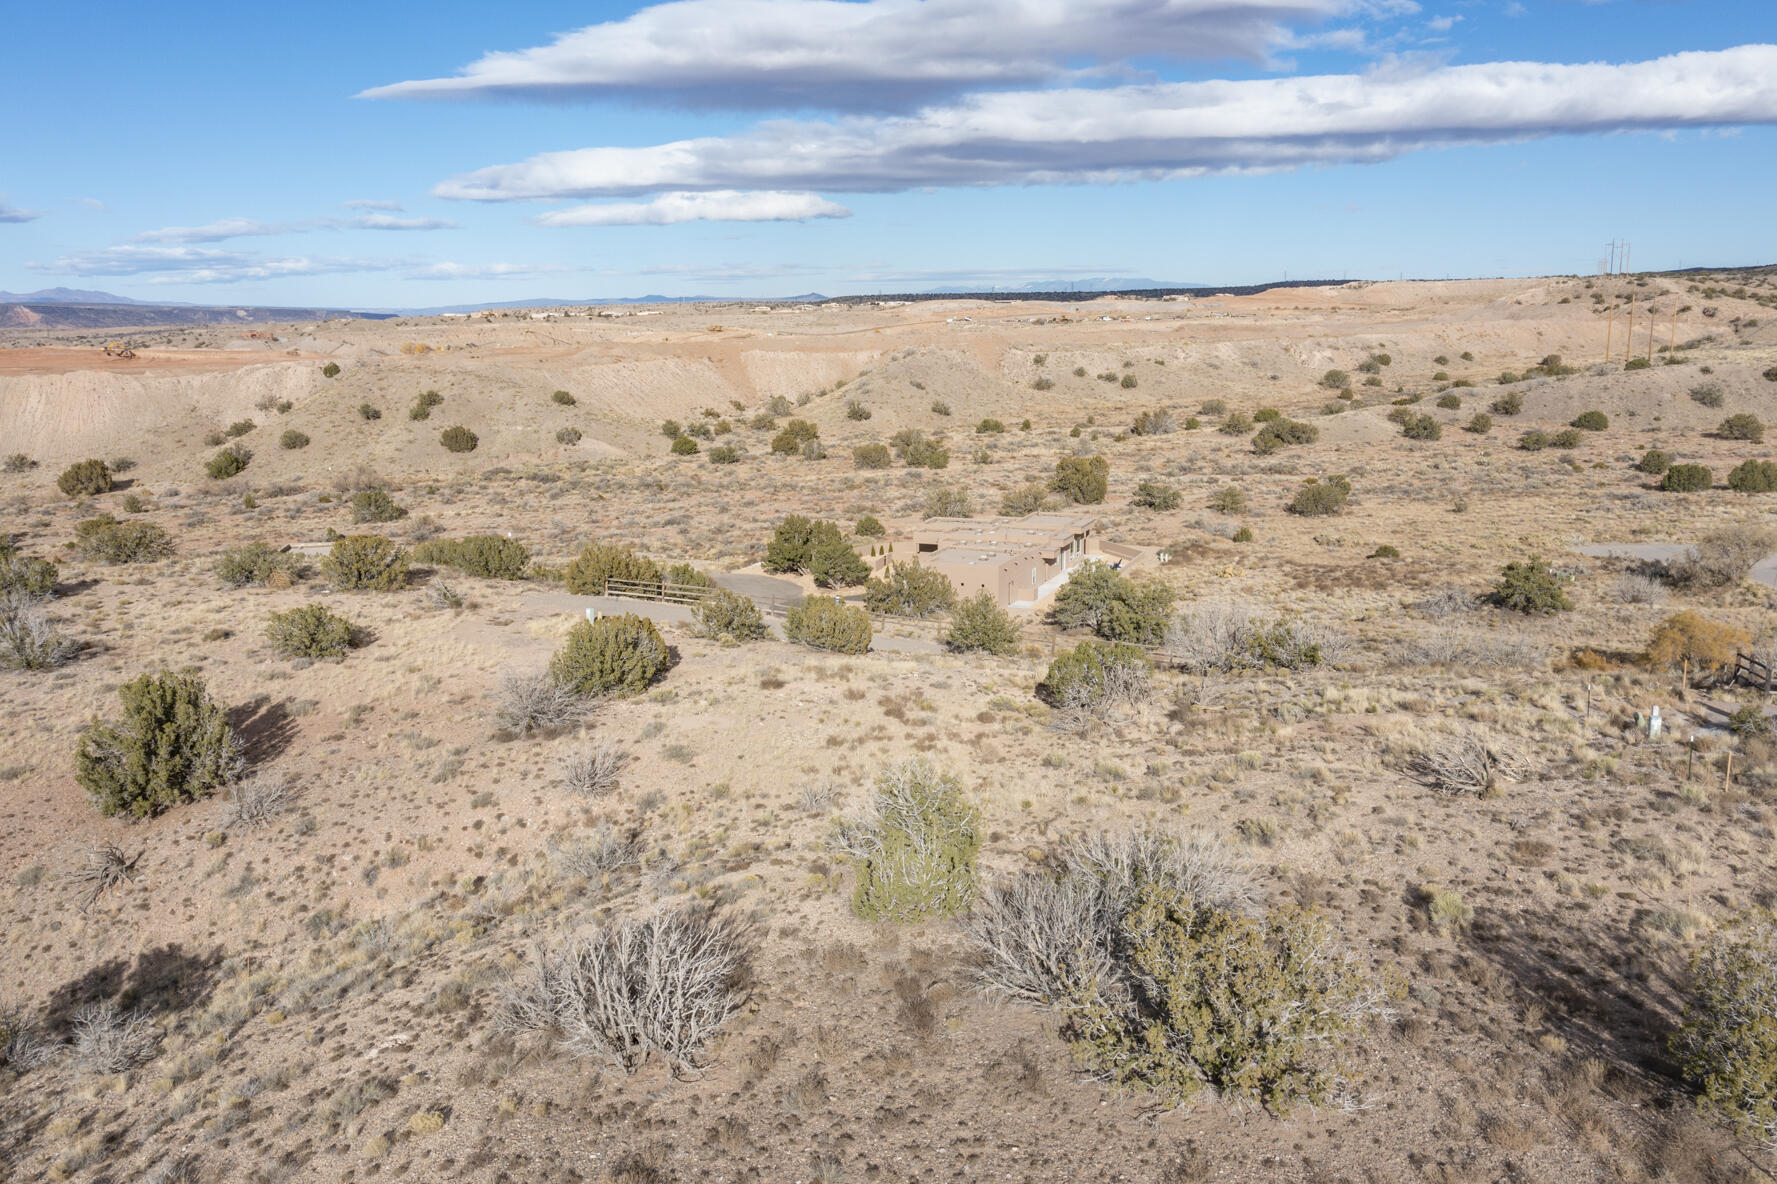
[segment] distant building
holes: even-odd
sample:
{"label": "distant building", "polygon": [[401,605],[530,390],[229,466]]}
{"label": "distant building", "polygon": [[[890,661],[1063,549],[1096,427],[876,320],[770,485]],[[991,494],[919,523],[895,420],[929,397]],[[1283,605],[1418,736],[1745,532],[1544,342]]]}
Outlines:
{"label": "distant building", "polygon": [[931,518],[898,535],[877,563],[913,561],[946,575],[961,598],[988,591],[1002,607],[1033,603],[1054,592],[1081,563],[1093,558],[1119,567],[1152,553],[1146,549],[1104,542],[1096,536],[1097,516],[1083,513],[1037,513],[1018,518]]}

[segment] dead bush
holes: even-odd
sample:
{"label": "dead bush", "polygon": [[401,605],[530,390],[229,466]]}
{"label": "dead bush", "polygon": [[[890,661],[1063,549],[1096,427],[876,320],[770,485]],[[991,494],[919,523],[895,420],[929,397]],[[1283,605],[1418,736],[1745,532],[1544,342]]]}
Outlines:
{"label": "dead bush", "polygon": [[287,773],[260,771],[235,784],[224,822],[224,829],[263,827],[270,824],[293,808],[299,796],[299,789]]}
{"label": "dead bush", "polygon": [[497,1023],[504,1032],[543,1034],[571,1056],[597,1058],[631,1073],[656,1056],[681,1073],[696,1070],[703,1047],[744,1002],[742,979],[748,955],[737,926],[705,908],[693,906],[596,928],[549,953],[538,950],[528,978],[505,989]]}
{"label": "dead bush", "polygon": [[86,894],[82,909],[88,908],[110,890],[135,879],[137,865],[145,852],[140,852],[132,858],[114,844],[108,844],[103,847],[90,849],[84,853],[83,862],[66,876],[69,882],[82,888]]}
{"label": "dead bush", "polygon": [[1501,740],[1485,738],[1473,731],[1444,740],[1414,755],[1410,763],[1413,774],[1426,785],[1452,795],[1484,796],[1496,792],[1502,783],[1522,777],[1527,770],[1527,762],[1513,747]]}
{"label": "dead bush", "polygon": [[637,858],[637,847],[635,838],[602,821],[586,838],[552,848],[552,854],[559,867],[570,875],[587,880],[594,880],[635,862]]}
{"label": "dead bush", "polygon": [[54,669],[64,665],[80,651],[80,643],[58,632],[49,619],[41,600],[22,591],[0,592],[0,667],[33,671]]}
{"label": "dead bush", "polygon": [[1713,531],[1669,565],[1669,574],[1676,584],[1700,587],[1720,587],[1738,583],[1777,546],[1777,533],[1758,524],[1747,522]]}
{"label": "dead bush", "polygon": [[137,1011],[122,1011],[111,1000],[85,1006],[76,1015],[73,1022],[73,1052],[75,1064],[87,1073],[114,1075],[126,1072],[146,1062],[156,1054],[160,1034],[149,1017]]}
{"label": "dead bush", "polygon": [[616,788],[622,770],[629,761],[626,753],[597,744],[591,748],[571,754],[562,765],[562,777],[572,791],[583,796],[600,796]]}
{"label": "dead bush", "polygon": [[552,731],[568,727],[579,721],[587,713],[588,701],[559,681],[552,673],[545,671],[527,674],[512,672],[504,676],[494,693],[496,721],[502,726],[522,737],[536,731]]}

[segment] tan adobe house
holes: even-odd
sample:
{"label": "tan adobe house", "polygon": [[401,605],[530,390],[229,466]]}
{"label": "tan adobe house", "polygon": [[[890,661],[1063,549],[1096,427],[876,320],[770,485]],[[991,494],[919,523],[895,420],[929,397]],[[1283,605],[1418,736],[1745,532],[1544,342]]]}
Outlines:
{"label": "tan adobe house", "polygon": [[1035,513],[1019,518],[931,518],[898,534],[878,563],[915,561],[947,576],[961,599],[986,589],[1002,607],[1033,603],[1054,592],[1079,565],[1091,558],[1120,567],[1148,555],[1149,549],[1104,542],[1096,536],[1097,516],[1079,513]]}

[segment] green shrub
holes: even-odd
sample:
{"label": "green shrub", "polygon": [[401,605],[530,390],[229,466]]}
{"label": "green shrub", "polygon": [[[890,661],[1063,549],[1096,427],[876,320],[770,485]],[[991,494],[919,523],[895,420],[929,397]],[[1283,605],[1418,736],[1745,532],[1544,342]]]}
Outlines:
{"label": "green shrub", "polygon": [[1690,959],[1690,988],[1683,1007],[1683,1022],[1671,1036],[1671,1048],[1685,1078],[1700,1092],[1702,1107],[1766,1143],[1777,1140],[1777,990],[1777,919],[1767,910],[1760,909],[1741,916],[1717,931]]}
{"label": "green shrub", "polygon": [[1717,434],[1724,439],[1741,440],[1757,443],[1762,442],[1764,426],[1757,417],[1748,413],[1739,413],[1728,417],[1722,421],[1717,430]]}
{"label": "green shrub", "polygon": [[577,428],[569,426],[557,430],[554,437],[558,443],[565,445],[575,445],[582,439],[582,432]]}
{"label": "green shrub", "polygon": [[1337,369],[1330,369],[1324,373],[1319,381],[1321,386],[1328,389],[1337,390],[1350,385],[1350,376],[1347,372]]}
{"label": "green shrub", "polygon": [[1476,434],[1484,434],[1489,433],[1493,425],[1491,416],[1483,411],[1473,415],[1468,423],[1464,425],[1464,430]]}
{"label": "green shrub", "polygon": [[[935,414],[942,416],[950,416],[953,410],[947,401],[940,399],[936,399],[930,405],[930,410]],[[1050,389],[1047,387],[1037,386],[1036,389]]]}
{"label": "green shrub", "polygon": [[1284,418],[1278,409],[1267,407],[1263,407],[1251,413],[1253,421],[1258,424],[1267,424],[1277,422]]}
{"label": "green shrub", "polygon": [[625,696],[641,693],[666,669],[670,656],[667,646],[652,622],[633,613],[577,622],[550,663],[550,672],[559,684],[582,696],[606,695]]}
{"label": "green shrub", "polygon": [[908,467],[934,469],[943,469],[947,467],[950,459],[949,451],[936,442],[922,438],[916,438],[907,444],[902,452],[903,459]]}
{"label": "green shrub", "polygon": [[1570,427],[1559,431],[1549,437],[1549,445],[1558,449],[1572,449],[1580,446],[1584,440],[1580,429]]}
{"label": "green shrub", "polygon": [[1632,371],[1648,369],[1651,367],[1651,361],[1645,357],[1630,358],[1624,365],[1624,371]]}
{"label": "green shrub", "polygon": [[707,459],[710,464],[735,464],[739,462],[741,454],[737,446],[724,444],[711,447],[706,454]]}
{"label": "green shrub", "polygon": [[1589,410],[1582,413],[1572,420],[1570,426],[1576,429],[1588,431],[1602,431],[1607,429],[1609,425],[1608,417],[1602,412],[1597,410]]}
{"label": "green shrub", "polygon": [[1168,434],[1176,430],[1176,422],[1170,412],[1164,409],[1142,411],[1135,418],[1130,429],[1132,435],[1147,436]]}
{"label": "green shrub", "polygon": [[771,451],[775,454],[796,454],[801,452],[806,444],[818,440],[819,432],[816,426],[803,419],[796,418],[790,420],[771,441]]}
{"label": "green shrub", "polygon": [[1210,496],[1209,507],[1220,513],[1230,515],[1240,513],[1247,507],[1247,497],[1243,490],[1236,486],[1230,485],[1217,491]]}
{"label": "green shrub", "polygon": [[984,418],[977,425],[975,430],[977,434],[1003,434],[1006,430],[1005,424],[999,420],[991,418]]}
{"label": "green shrub", "polygon": [[1501,575],[1491,592],[1491,600],[1501,608],[1526,614],[1546,614],[1571,610],[1573,606],[1562,588],[1562,579],[1537,555],[1525,561],[1508,563],[1502,570]]}
{"label": "green shrub", "polygon": [[1133,389],[1137,387],[1138,381],[1135,375],[1131,373],[1126,373],[1121,377],[1120,384],[1121,388],[1126,389]]}
{"label": "green shrub", "polygon": [[877,470],[889,468],[891,461],[890,449],[882,443],[871,443],[855,447],[852,454],[855,466],[860,469]]}
{"label": "green shrub", "polygon": [[1048,487],[1077,504],[1101,504],[1108,490],[1109,463],[1103,456],[1087,457],[1067,457],[1058,462]]}
{"label": "green shrub", "polygon": [[870,419],[872,412],[856,398],[846,400],[844,405],[847,420],[864,421]]}
{"label": "green shrub", "polygon": [[1713,483],[1713,472],[1706,466],[1695,464],[1674,464],[1667,468],[1660,483],[1661,490],[1671,492],[1690,492],[1705,491],[1711,488]]}
{"label": "green shrub", "polygon": [[1401,424],[1402,436],[1409,439],[1433,441],[1440,439],[1442,431],[1441,423],[1434,417],[1428,414],[1406,415]]}
{"label": "green shrub", "polygon": [[783,628],[785,639],[820,649],[852,654],[863,654],[869,647],[872,631],[869,615],[864,609],[847,606],[836,597],[813,596],[788,611]]}
{"label": "green shrub", "polygon": [[366,421],[374,421],[380,419],[382,414],[378,408],[368,402],[360,403],[358,411],[362,419]]}
{"label": "green shrub", "polygon": [[695,439],[687,435],[681,435],[672,441],[670,447],[671,454],[676,456],[693,455],[699,453],[699,446]]}
{"label": "green shrub", "polygon": [[1044,487],[1034,483],[1029,483],[1006,492],[1002,497],[999,509],[1003,516],[1018,517],[1043,511],[1052,507],[1052,499]]}
{"label": "green shrub", "polygon": [[1647,450],[1634,467],[1639,471],[1653,475],[1660,475],[1666,472],[1671,464],[1671,459],[1666,452],[1656,449]]}
{"label": "green shrub", "polygon": [[1550,443],[1550,436],[1545,432],[1538,429],[1533,429],[1523,432],[1520,436],[1516,448],[1527,451],[1539,451],[1548,447]]}
{"label": "green shrub", "polygon": [[394,502],[388,493],[380,489],[359,490],[352,497],[350,503],[353,523],[358,524],[396,521],[406,516],[408,511]]}
{"label": "green shrub", "polygon": [[241,444],[237,442],[220,450],[207,461],[205,467],[206,473],[211,479],[220,480],[235,476],[246,468],[252,456],[251,451]]}
{"label": "green shrub", "polygon": [[864,583],[869,577],[870,567],[850,543],[840,540],[829,540],[816,543],[810,548],[804,569],[818,586],[824,588],[855,586]]}
{"label": "green shrub", "polygon": [[345,590],[396,590],[406,586],[408,573],[408,554],[390,540],[376,535],[349,535],[337,539],[320,565],[322,574],[334,588]]}
{"label": "green shrub", "polygon": [[307,447],[311,441],[309,436],[302,432],[295,429],[286,429],[280,436],[279,441],[280,447],[285,450],[296,450]]}
{"label": "green shrub", "polygon": [[552,393],[551,398],[553,402],[559,405],[570,406],[575,405],[576,401],[575,397],[569,392],[565,390],[557,390]]}
{"label": "green shrub", "polygon": [[769,631],[755,602],[748,597],[725,589],[718,588],[692,608],[695,631],[701,636],[709,638],[729,637],[741,642],[755,640],[767,636]]}
{"label": "green shrub", "polygon": [[1705,407],[1719,409],[1725,403],[1725,395],[1722,387],[1718,382],[1708,381],[1696,385],[1690,388],[1688,394],[1693,401]]}
{"label": "green shrub", "polygon": [[75,524],[75,552],[85,559],[115,564],[147,562],[165,557],[173,553],[172,540],[160,526],[144,522],[120,522],[108,513]]}
{"label": "green shrub", "polygon": [[354,629],[350,621],[331,612],[322,604],[311,604],[271,615],[266,637],[274,652],[284,657],[320,659],[341,656],[352,646]]}
{"label": "green shrub", "polygon": [[71,465],[59,475],[56,486],[65,495],[71,497],[94,496],[111,491],[115,487],[111,471],[104,461],[97,459],[87,459]]}
{"label": "green shrub", "polygon": [[922,502],[922,515],[925,519],[944,517],[968,517],[973,513],[974,507],[973,499],[965,490],[950,486],[939,486],[929,491]]}
{"label": "green shrub", "polygon": [[1454,410],[1460,409],[1462,402],[1461,397],[1451,393],[1445,393],[1438,398],[1435,405],[1441,409]]}
{"label": "green shrub", "polygon": [[427,390],[417,396],[414,404],[410,407],[409,414],[410,420],[421,421],[428,419],[432,408],[443,403],[443,397],[435,390]]}
{"label": "green shrub", "polygon": [[228,725],[225,709],[210,697],[201,678],[162,672],[142,675],[119,689],[124,714],[116,724],[95,721],[80,735],[76,755],[76,777],[104,816],[149,817],[182,802],[196,800],[233,781],[243,766],[240,744]]}
{"label": "green shrub", "polygon": [[1049,618],[1062,628],[1085,628],[1108,640],[1145,645],[1157,645],[1164,633],[1177,592],[1155,576],[1135,581],[1096,559],[1083,562],[1055,594]]}
{"label": "green shrub", "polygon": [[1777,366],[1773,366],[1762,372],[1762,377],[1768,381],[1777,382]]}
{"label": "green shrub", "polygon": [[1218,432],[1230,435],[1244,435],[1252,431],[1254,427],[1254,421],[1246,413],[1237,411],[1228,415],[1218,427]]}
{"label": "green shrub", "polygon": [[684,434],[702,440],[713,440],[714,428],[708,423],[699,421],[688,424]]}
{"label": "green shrub", "polygon": [[827,520],[813,520],[800,515],[789,515],[776,527],[769,543],[763,563],[764,570],[774,573],[800,572],[808,569],[810,557],[817,547],[836,543],[843,544],[844,536],[837,524]]}
{"label": "green shrub", "polygon": [[323,376],[330,379],[335,377],[342,371],[337,363],[329,361],[322,369],[321,372]]}
{"label": "green shrub", "polygon": [[854,534],[863,537],[884,537],[886,533],[886,528],[875,516],[866,514],[858,518],[854,526]]}
{"label": "green shrub", "polygon": [[943,639],[947,649],[958,652],[983,651],[1001,656],[1010,656],[1016,652],[1020,637],[1018,629],[1010,616],[991,593],[985,589],[955,605],[952,615],[950,627]]}
{"label": "green shrub", "polygon": [[1285,506],[1287,512],[1307,517],[1338,515],[1349,500],[1350,488],[1349,480],[1341,476],[1331,476],[1322,481],[1309,478]]}
{"label": "green shrub", "polygon": [[232,587],[273,585],[287,587],[294,582],[300,570],[300,560],[293,554],[272,547],[266,543],[255,541],[226,551],[217,562],[217,574],[225,586]]}
{"label": "green shrub", "polygon": [[20,555],[0,535],[0,601],[23,599],[42,599],[50,597],[60,576],[56,563],[48,560]]}
{"label": "green shrub", "polygon": [[841,821],[837,845],[850,856],[857,875],[852,904],[854,913],[865,920],[909,923],[954,915],[967,909],[974,900],[976,863],[980,845],[979,814],[964,798],[959,777],[940,773],[924,759],[916,758],[882,770],[864,816]]}
{"label": "green shrub", "polygon": [[1319,430],[1316,426],[1279,417],[1267,422],[1252,438],[1252,450],[1259,455],[1268,455],[1286,446],[1312,444],[1318,440]]}
{"label": "green shrub", "polygon": [[1152,674],[1152,666],[1144,652],[1136,646],[1119,642],[1088,641],[1055,656],[1037,690],[1039,695],[1054,706],[1073,709],[1096,710],[1115,702],[1132,701],[1144,697]]}
{"label": "green shrub", "polygon": [[895,616],[923,618],[954,607],[956,600],[955,591],[949,579],[941,573],[916,562],[908,561],[887,563],[883,578],[870,578],[865,585],[865,605],[870,612]]}
{"label": "green shrub", "polygon": [[1399,559],[1401,552],[1391,544],[1381,544],[1372,551],[1368,557],[1374,559]]}
{"label": "green shrub", "polygon": [[419,544],[414,551],[414,561],[452,567],[469,575],[504,580],[522,580],[526,578],[530,564],[529,548],[514,539],[489,534],[450,539],[429,540]]}
{"label": "green shrub", "polygon": [[1067,1006],[1077,1054],[1120,1086],[1151,1090],[1168,1106],[1184,1105],[1207,1088],[1220,1097],[1285,1112],[1296,1103],[1326,1104],[1347,1075],[1339,1054],[1346,1039],[1386,1011],[1388,998],[1399,993],[1393,982],[1334,949],[1324,917],[1286,905],[1261,919],[1210,906],[1190,894],[1152,882],[1143,885],[1120,925],[1120,945],[1130,951],[1134,997],[1128,1001],[1098,990],[1080,990]]}
{"label": "green shrub", "polygon": [[667,419],[662,422],[660,429],[661,434],[670,440],[675,439],[683,434],[683,427],[677,420]]}
{"label": "green shrub", "polygon": [[1729,490],[1747,493],[1763,493],[1777,490],[1777,465],[1769,461],[1749,459],[1731,471],[1726,480]]}
{"label": "green shrub", "polygon": [[1168,511],[1176,509],[1182,504],[1182,495],[1177,489],[1159,482],[1145,480],[1140,482],[1131,500],[1133,506],[1159,511]]}
{"label": "green shrub", "polygon": [[1495,414],[1506,416],[1513,416],[1522,412],[1523,404],[1522,394],[1518,392],[1509,392],[1494,399],[1490,405],[1490,410]]}
{"label": "green shrub", "polygon": [[465,453],[474,451],[478,444],[478,436],[469,429],[461,425],[456,425],[442,431],[440,438],[441,444],[451,453]]}
{"label": "green shrub", "polygon": [[244,419],[233,423],[223,432],[226,437],[232,439],[239,438],[256,430],[256,423],[250,419]]}
{"label": "green shrub", "polygon": [[647,582],[659,582],[661,576],[660,569],[653,561],[638,555],[628,546],[595,542],[586,546],[563,572],[566,590],[577,595],[605,595],[608,580],[613,579]]}

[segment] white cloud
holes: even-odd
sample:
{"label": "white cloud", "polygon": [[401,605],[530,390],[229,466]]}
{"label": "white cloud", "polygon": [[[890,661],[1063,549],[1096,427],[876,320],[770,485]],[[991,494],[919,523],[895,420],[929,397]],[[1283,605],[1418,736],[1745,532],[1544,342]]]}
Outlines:
{"label": "white cloud", "polygon": [[829,121],[770,121],[736,137],[692,139],[654,146],[554,152],[453,177],[433,189],[438,197],[490,201],[634,196],[672,191],[751,189],[880,193],[929,186],[1110,182],[1383,161],[1414,150],[1575,134],[1777,123],[1777,45],[1750,45],[1717,52],[1686,53],[1628,65],[1513,62],[1434,68],[1407,61],[1362,74],[984,94],[903,117],[850,117]]}
{"label": "white cloud", "polygon": [[394,260],[312,257],[268,258],[250,253],[187,245],[122,245],[81,252],[46,263],[27,263],[33,271],[80,276],[149,276],[144,282],[152,284],[195,283],[227,283],[333,273],[387,270],[400,264]]}
{"label": "white cloud", "polygon": [[511,279],[566,272],[570,268],[557,264],[523,264],[500,262],[477,264],[467,264],[452,262],[440,262],[419,267],[407,272],[405,278],[421,280]]}
{"label": "white cloud", "polygon": [[365,199],[352,199],[339,204],[344,208],[358,210],[366,210],[400,212],[404,208],[401,202],[387,200]]}
{"label": "white cloud", "polygon": [[1426,23],[1429,30],[1439,33],[1448,33],[1456,23],[1460,22],[1465,18],[1461,15],[1447,15],[1429,19]]}
{"label": "white cloud", "polygon": [[1260,60],[1289,37],[1289,26],[1343,17],[1417,12],[1414,0],[860,0],[679,0],[644,8],[629,17],[560,35],[548,46],[487,54],[452,77],[401,82],[361,92],[368,98],[538,98],[641,97],[720,107],[810,107],[867,110],[892,109],[977,87],[1025,85],[1079,74],[1082,61],[1102,69],[1132,58]]}
{"label": "white cloud", "polygon": [[89,197],[74,197],[71,202],[81,208],[94,211],[103,211],[107,209],[106,203],[100,199]]}
{"label": "white cloud", "polygon": [[131,241],[139,243],[198,243],[215,242],[237,237],[264,236],[306,232],[311,223],[286,223],[270,224],[244,218],[228,218],[200,226],[183,227],[176,226],[147,231],[135,236]]}
{"label": "white cloud", "polygon": [[420,217],[405,218],[378,213],[360,215],[342,224],[347,228],[372,230],[401,231],[456,229],[458,224],[450,220]]}
{"label": "white cloud", "polygon": [[698,221],[735,222],[798,221],[814,218],[843,218],[851,216],[851,210],[813,194],[796,192],[719,190],[710,192],[667,192],[647,202],[580,206],[538,215],[532,220],[538,225],[553,227],[668,225]]}
{"label": "white cloud", "polygon": [[4,201],[0,199],[0,223],[22,223],[31,221],[41,217],[41,213],[37,211],[27,210],[11,206]]}

